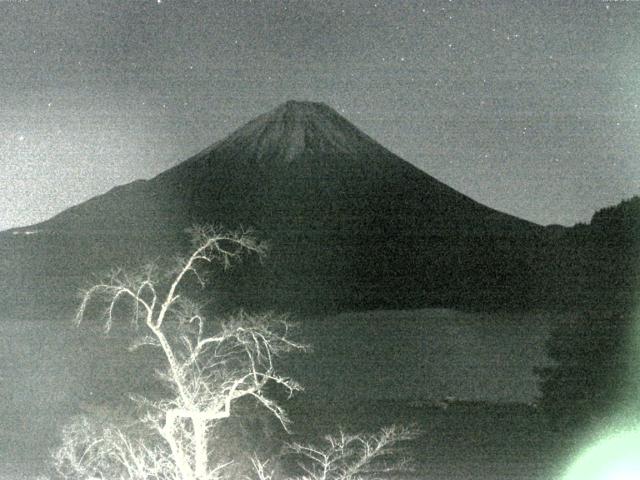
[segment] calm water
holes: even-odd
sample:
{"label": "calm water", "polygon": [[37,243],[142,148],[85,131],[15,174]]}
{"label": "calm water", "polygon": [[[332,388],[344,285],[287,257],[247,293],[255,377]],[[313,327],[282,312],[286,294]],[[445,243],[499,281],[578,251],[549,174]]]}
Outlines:
{"label": "calm water", "polygon": [[325,410],[321,410],[311,423],[326,433],[334,431],[336,423],[351,431],[375,431],[382,426],[397,423],[415,424],[423,433],[418,439],[406,445],[407,454],[415,460],[417,469],[410,478],[441,480],[465,480],[469,479],[488,480],[550,480],[566,460],[558,457],[557,447],[561,440],[545,427],[545,423],[539,412],[522,405],[466,405],[450,406],[445,410],[428,407],[410,408],[406,404],[388,402],[333,405]]}
{"label": "calm water", "polygon": [[[301,381],[310,393],[321,403],[357,398],[441,398],[445,396],[502,401],[532,401],[537,393],[532,368],[545,363],[544,342],[551,327],[560,318],[551,314],[491,315],[471,314],[447,310],[421,310],[346,314],[303,322],[300,336],[315,347],[314,353],[291,359],[285,369]],[[17,322],[0,320],[0,373],[2,381],[0,448],[0,460],[11,475],[28,475],[39,471],[57,440],[57,431],[69,416],[78,413],[82,403],[125,401],[129,391],[143,391],[153,383],[148,379],[153,368],[149,359],[129,354],[122,339],[131,333],[123,329],[107,338],[96,328],[86,325],[76,329],[69,320],[38,320]],[[531,419],[526,415],[503,425],[504,432],[495,436],[495,421],[467,412],[457,418],[437,413],[426,423],[435,429],[428,437],[439,441],[424,446],[424,466],[437,478],[443,478],[449,462],[467,455],[481,472],[508,470],[513,462],[529,461],[507,438],[527,438],[526,429],[531,427]],[[485,476],[470,475],[449,478],[531,478],[506,476]],[[490,431],[493,439],[483,444],[482,436]],[[459,426],[471,424],[476,427],[460,430]],[[410,415],[405,410],[400,416]]]}
{"label": "calm water", "polygon": [[527,313],[523,314],[488,314],[466,313],[450,310],[429,309],[414,311],[384,311],[343,314],[307,323],[302,329],[302,338],[310,338],[316,353],[294,359],[294,363],[301,365],[297,373],[305,385],[323,394],[384,398],[442,398],[449,395],[457,398],[528,403],[534,401],[538,393],[533,368],[548,363],[544,347],[551,328],[561,320],[562,314]]}

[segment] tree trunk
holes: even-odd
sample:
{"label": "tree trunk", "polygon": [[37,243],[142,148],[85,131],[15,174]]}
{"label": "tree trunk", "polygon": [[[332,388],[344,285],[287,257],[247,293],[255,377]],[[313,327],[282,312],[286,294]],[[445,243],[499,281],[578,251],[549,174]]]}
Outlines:
{"label": "tree trunk", "polygon": [[207,432],[207,420],[194,416],[192,419],[194,431],[195,479],[198,480],[207,480],[208,474],[208,455]]}

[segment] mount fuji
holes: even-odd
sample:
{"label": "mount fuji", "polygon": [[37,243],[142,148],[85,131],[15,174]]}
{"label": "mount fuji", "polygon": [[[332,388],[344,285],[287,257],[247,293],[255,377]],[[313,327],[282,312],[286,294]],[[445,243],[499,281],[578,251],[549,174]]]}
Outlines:
{"label": "mount fuji", "polygon": [[271,253],[263,266],[247,261],[219,283],[230,303],[293,310],[340,310],[434,306],[465,307],[526,306],[537,278],[535,272],[539,248],[549,234],[546,228],[491,209],[453,189],[390,152],[328,106],[320,103],[289,101],[246,124],[221,141],[155,177],[121,186],[69,209],[40,224],[0,233],[0,247],[7,254],[0,268],[5,294],[2,303],[30,302],[32,297],[24,292],[48,292],[49,302],[68,295],[90,275],[117,265],[131,266],[149,260],[162,262],[188,247],[184,229],[196,224],[215,223],[232,229],[240,225],[254,227],[271,245]]}

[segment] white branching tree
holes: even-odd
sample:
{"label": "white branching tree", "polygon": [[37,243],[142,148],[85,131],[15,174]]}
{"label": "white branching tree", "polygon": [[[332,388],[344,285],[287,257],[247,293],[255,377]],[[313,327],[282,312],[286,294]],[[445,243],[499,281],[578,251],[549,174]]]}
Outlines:
{"label": "white branching tree", "polygon": [[337,436],[330,435],[326,436],[322,445],[318,446],[296,443],[290,444],[290,449],[300,457],[298,464],[300,468],[304,472],[300,480],[356,480],[364,478],[384,478],[394,472],[411,469],[411,462],[398,454],[397,443],[414,439],[417,435],[417,431],[413,428],[392,426],[383,429],[376,434],[363,434],[351,435],[340,432]]}
{"label": "white branching tree", "polygon": [[[266,384],[278,384],[290,394],[301,388],[296,382],[276,372],[275,361],[282,354],[307,348],[290,337],[291,326],[286,317],[269,314],[252,316],[242,311],[210,326],[195,302],[189,300],[183,290],[189,276],[204,286],[202,264],[218,262],[226,269],[243,254],[265,255],[265,247],[248,231],[229,232],[211,227],[195,228],[193,253],[181,262],[168,281],[163,282],[155,267],[147,267],[134,276],[118,270],[106,281],[96,284],[84,292],[76,319],[79,324],[98,305],[103,304],[105,330],[110,330],[119,316],[125,312],[141,334],[133,343],[132,349],[149,346],[160,350],[165,367],[157,373],[172,393],[163,399],[134,398],[146,413],[136,422],[117,426],[108,422],[94,423],[84,417],[62,430],[62,446],[54,453],[54,465],[58,475],[67,479],[175,480],[214,480],[231,477],[227,462],[217,461],[211,433],[217,423],[231,416],[240,398],[252,398],[265,408],[287,429],[289,420],[282,406],[266,394]],[[404,429],[388,429],[375,436],[353,436],[327,437],[327,447],[316,448],[296,443],[289,448],[303,457],[304,480],[352,480],[373,472],[372,465],[389,454],[394,443],[410,438],[414,434]],[[267,462],[253,457],[255,475],[262,480],[271,478]],[[380,473],[403,465],[397,462],[375,470]]]}
{"label": "white branching tree", "polygon": [[[383,479],[392,474],[413,469],[412,463],[398,448],[399,443],[415,439],[419,433],[415,428],[392,426],[384,428],[376,434],[347,434],[341,430],[338,435],[326,435],[322,443],[318,445],[297,442],[289,444],[287,450],[297,457],[297,470],[301,472],[288,480],[342,480]],[[252,462],[259,480],[276,480],[272,469],[269,468],[269,460],[263,461],[254,456]]]}

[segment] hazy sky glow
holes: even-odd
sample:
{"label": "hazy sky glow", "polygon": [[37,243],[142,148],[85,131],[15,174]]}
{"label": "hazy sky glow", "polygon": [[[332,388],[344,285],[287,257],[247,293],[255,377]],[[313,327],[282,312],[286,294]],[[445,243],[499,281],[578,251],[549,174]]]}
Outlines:
{"label": "hazy sky glow", "polygon": [[487,205],[537,222],[570,224],[588,220],[594,211],[640,192],[640,2],[570,1],[557,2],[279,1],[115,0],[0,0],[0,158],[3,186],[0,196],[0,229],[37,222],[118,184],[152,176],[196,153],[253,117],[291,98],[326,102],[388,148],[453,187]]}

